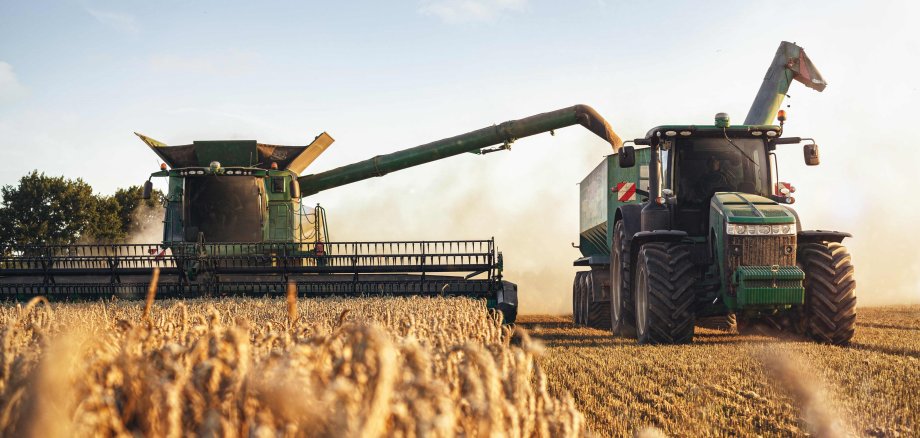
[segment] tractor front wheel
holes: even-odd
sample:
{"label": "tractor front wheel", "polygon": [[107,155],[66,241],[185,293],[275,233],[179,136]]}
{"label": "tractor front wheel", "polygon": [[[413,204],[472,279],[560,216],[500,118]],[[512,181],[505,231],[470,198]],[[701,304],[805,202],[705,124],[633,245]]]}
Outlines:
{"label": "tractor front wheel", "polygon": [[694,334],[694,319],[693,306],[695,299],[692,288],[695,279],[693,274],[694,266],[691,261],[688,245],[667,243],[648,243],[641,247],[636,265],[637,269],[634,288],[635,316],[637,337],[639,344],[679,344],[691,342]]}
{"label": "tractor front wheel", "polygon": [[854,270],[847,249],[839,243],[830,242],[826,243],[807,243],[799,246],[798,262],[805,275],[804,285],[805,289],[804,329],[806,335],[818,342],[836,345],[848,345],[854,334],[856,315],[856,300]]}

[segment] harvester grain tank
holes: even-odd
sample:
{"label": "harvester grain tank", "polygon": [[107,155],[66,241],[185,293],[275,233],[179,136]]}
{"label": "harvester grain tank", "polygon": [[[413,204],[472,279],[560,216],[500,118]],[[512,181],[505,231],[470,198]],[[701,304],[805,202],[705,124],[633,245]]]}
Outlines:
{"label": "harvester grain tank", "polygon": [[800,332],[819,342],[846,345],[854,334],[856,296],[850,257],[841,242],[850,234],[836,231],[803,230],[800,218],[792,208],[791,185],[776,180],[777,166],[774,151],[780,146],[803,143],[806,165],[819,165],[818,148],[811,139],[782,137],[785,113],[778,110],[780,125],[772,125],[773,118],[793,79],[821,92],[827,84],[800,47],[783,41],[743,125],[732,125],[728,114],[718,113],[713,125],[664,125],[652,128],[646,135],[631,142],[646,149],[625,146],[599,164],[581,183],[581,250],[583,256],[574,263],[591,269],[576,274],[573,290],[574,322],[611,329],[615,334],[636,337],[640,343],[690,343],[697,320],[734,317],[739,331],[745,332],[763,327]]}
{"label": "harvester grain tank", "polygon": [[[241,294],[268,295],[284,293],[288,284],[294,284],[301,295],[459,295],[483,298],[504,312],[507,320],[513,322],[517,304],[516,285],[502,278],[503,260],[492,239],[466,240],[378,242],[331,241],[324,209],[304,207],[304,198],[333,188],[464,153],[483,154],[508,149],[515,140],[577,124],[582,125],[617,149],[623,143],[599,114],[585,104],[511,121],[322,172],[299,176],[334,140],[324,132],[306,146],[270,145],[251,140],[201,141],[172,147],[146,136],[137,134],[163,161],[162,169],[149,177],[167,179],[163,242],[139,245],[107,244],[4,248],[0,262],[0,292],[7,297],[24,298],[38,294],[64,297],[143,296],[152,267],[161,270],[158,296],[191,296]],[[145,197],[153,191],[150,178],[144,185]]]}

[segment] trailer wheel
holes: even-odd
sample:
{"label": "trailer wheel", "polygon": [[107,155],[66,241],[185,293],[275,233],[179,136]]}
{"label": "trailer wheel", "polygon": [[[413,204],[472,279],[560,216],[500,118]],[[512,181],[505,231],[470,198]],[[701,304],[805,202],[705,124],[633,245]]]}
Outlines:
{"label": "trailer wheel", "polygon": [[582,282],[583,272],[576,272],[573,284],[573,323],[577,325],[582,324],[582,311],[581,313],[582,306],[581,293],[582,289],[581,284]]}
{"label": "trailer wheel", "polygon": [[587,273],[586,278],[587,301],[588,307],[586,324],[590,327],[603,330],[609,330],[611,327],[610,315],[611,315],[609,298],[605,300],[602,291],[603,286],[602,279],[608,275],[601,269],[593,269]]}
{"label": "trailer wheel", "polygon": [[620,220],[614,227],[614,234],[611,252],[611,262],[609,271],[611,292],[610,307],[610,314],[611,326],[613,334],[631,338],[635,336],[635,322],[629,299],[631,280],[630,262],[626,245],[625,224]]}
{"label": "trailer wheel", "polygon": [[580,314],[579,324],[583,326],[587,324],[588,314],[588,299],[589,299],[587,286],[586,281],[589,272],[581,272],[581,276],[579,282],[579,316]]}
{"label": "trailer wheel", "polygon": [[649,243],[642,246],[638,258],[635,288],[636,326],[638,343],[643,344],[678,344],[691,342],[694,334],[694,321],[693,306],[695,299],[692,288],[694,281],[693,271],[694,267],[690,259],[689,246],[682,244],[660,243]]}
{"label": "trailer wheel", "polygon": [[798,263],[805,274],[805,299],[804,326],[806,335],[818,342],[836,345],[848,345],[854,334],[856,315],[856,285],[854,277],[854,271],[848,251],[843,245],[833,242],[826,243],[810,243],[799,245]]}

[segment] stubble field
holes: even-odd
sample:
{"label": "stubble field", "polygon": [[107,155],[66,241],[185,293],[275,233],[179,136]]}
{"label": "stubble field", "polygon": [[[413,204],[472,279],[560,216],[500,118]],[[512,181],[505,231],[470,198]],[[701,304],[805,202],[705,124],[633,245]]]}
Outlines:
{"label": "stubble field", "polygon": [[920,398],[920,306],[859,309],[858,330],[851,348],[818,345],[802,340],[747,336],[700,329],[694,345],[641,347],[602,331],[573,326],[566,316],[522,316],[516,329],[505,326],[478,301],[446,298],[314,300],[253,299],[158,301],[147,310],[138,302],[0,305],[0,433],[4,436],[405,436],[650,436],[815,435],[912,436],[918,433]]}
{"label": "stubble field", "polygon": [[569,391],[587,419],[589,429],[602,436],[624,436],[650,425],[671,436],[741,435],[798,436],[808,433],[817,436],[920,436],[920,306],[858,308],[856,337],[848,348],[814,344],[804,340],[741,335],[698,328],[692,346],[637,346],[634,340],[612,338],[608,332],[573,325],[569,316],[525,316],[519,320],[532,336],[545,342],[546,351],[539,361],[548,377],[550,391]]}

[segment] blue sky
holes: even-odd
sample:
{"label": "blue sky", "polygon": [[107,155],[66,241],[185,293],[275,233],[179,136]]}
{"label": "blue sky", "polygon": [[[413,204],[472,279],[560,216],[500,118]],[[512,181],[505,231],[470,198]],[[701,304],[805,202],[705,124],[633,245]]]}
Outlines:
{"label": "blue sky", "polygon": [[[830,84],[824,94],[793,86],[787,135],[815,136],[822,148],[823,165],[806,169],[798,147],[780,153],[781,175],[799,188],[796,205],[808,228],[850,229],[858,237],[851,242],[864,302],[920,301],[920,262],[915,255],[920,238],[902,235],[920,216],[912,191],[918,151],[900,131],[916,124],[918,89],[913,73],[920,65],[920,33],[913,22],[920,16],[916,2],[760,2],[756,3],[493,0],[435,0],[388,2],[189,2],[91,1],[37,2],[0,0],[0,184],[12,184],[31,169],[85,179],[103,194],[143,181],[159,162],[131,132],[137,131],[174,145],[201,139],[253,139],[276,144],[305,144],[325,130],[338,140],[306,173],[313,172],[509,120],[580,103],[595,106],[624,138],[641,136],[649,127],[663,123],[709,123],[716,112],[726,111],[741,122],[780,40],[802,44]],[[577,184],[608,151],[607,146],[578,128],[520,141],[511,152],[456,158],[319,194],[307,200],[328,207],[334,239],[470,238],[494,236],[506,253],[510,276],[540,300],[530,298],[534,310],[565,310],[576,253],[568,243],[577,240]]]}

